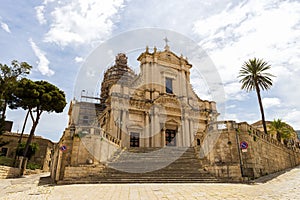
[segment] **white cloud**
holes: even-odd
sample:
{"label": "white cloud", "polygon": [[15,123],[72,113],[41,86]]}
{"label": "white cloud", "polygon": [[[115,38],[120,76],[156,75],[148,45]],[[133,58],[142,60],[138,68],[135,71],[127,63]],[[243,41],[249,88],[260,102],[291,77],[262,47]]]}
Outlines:
{"label": "white cloud", "polygon": [[233,105],[227,105],[226,108],[229,109],[235,109],[237,107],[234,103]]}
{"label": "white cloud", "polygon": [[222,77],[225,82],[235,80],[240,67],[244,61],[255,56],[264,58],[275,66],[279,63],[286,61],[291,61],[299,63],[299,49],[300,31],[299,27],[300,19],[300,2],[291,2],[269,1],[264,0],[260,1],[247,1],[235,6],[230,5],[226,10],[216,15],[196,21],[194,25],[194,32],[203,37],[199,44],[208,51],[211,57],[221,72],[226,74]]}
{"label": "white cloud", "polygon": [[51,21],[50,29],[45,36],[45,42],[52,42],[58,44],[62,46],[84,44],[90,44],[96,41],[100,41],[105,39],[111,34],[113,27],[115,18],[118,12],[123,6],[124,0],[105,0],[101,1],[93,0],[68,0],[70,1],[57,2],[54,8],[51,13],[52,18],[47,21]]}
{"label": "white cloud", "polygon": [[11,33],[9,26],[5,23],[1,21],[0,20],[1,28],[8,33]]}
{"label": "white cloud", "polygon": [[280,99],[276,98],[263,98],[262,101],[263,105],[265,109],[270,108],[276,106],[278,107],[281,103]]}
{"label": "white cloud", "polygon": [[38,20],[40,24],[45,24],[47,23],[47,19],[46,21],[44,14],[45,10],[45,6],[41,5],[43,6],[39,6],[35,7],[37,20]]}
{"label": "white cloud", "polygon": [[227,113],[226,111],[224,118],[227,120],[240,121],[238,118],[237,114]]}
{"label": "white cloud", "polygon": [[287,112],[286,112],[287,114],[283,117],[284,121],[285,121],[291,125],[292,125],[294,129],[299,130],[300,130],[300,111],[296,109],[291,109]]}
{"label": "white cloud", "polygon": [[[237,81],[237,75],[244,61],[254,57],[264,58],[272,67],[270,72],[275,75],[273,87],[268,92],[268,97],[275,96],[278,98],[264,98],[264,103],[269,113],[279,114],[284,108],[289,114],[289,122],[299,124],[300,101],[297,100],[300,98],[299,88],[300,82],[300,75],[299,71],[300,67],[300,1],[260,0],[252,0],[250,1],[244,1],[237,5],[228,4],[227,8],[217,14],[202,18],[195,21],[193,28],[194,33],[198,35],[202,39],[199,43],[208,53],[218,69],[224,84],[227,100],[244,100],[244,98],[237,98],[240,93],[241,95],[239,83]],[[287,107],[295,109],[294,111],[290,112]],[[266,92],[262,92],[262,96],[266,95]],[[247,108],[240,108],[246,111]],[[251,95],[253,99],[255,95]]]}
{"label": "white cloud", "polygon": [[30,37],[29,41],[32,48],[36,56],[38,57],[39,61],[37,61],[38,67],[37,67],[41,74],[43,75],[50,76],[54,75],[54,71],[49,68],[49,64],[50,64],[49,60],[46,58],[46,54],[41,50],[39,48],[33,41]]}
{"label": "white cloud", "polygon": [[75,61],[76,63],[80,63],[84,61],[85,60],[81,57],[77,57],[79,56],[75,57]]}
{"label": "white cloud", "polygon": [[45,4],[45,5],[49,3],[56,1],[54,0],[44,0],[43,4]]}
{"label": "white cloud", "polygon": [[239,101],[243,100],[247,97],[247,93],[246,92],[242,92],[241,89],[241,84],[238,82],[237,81],[233,82],[224,84],[224,87],[226,100],[239,100]]}

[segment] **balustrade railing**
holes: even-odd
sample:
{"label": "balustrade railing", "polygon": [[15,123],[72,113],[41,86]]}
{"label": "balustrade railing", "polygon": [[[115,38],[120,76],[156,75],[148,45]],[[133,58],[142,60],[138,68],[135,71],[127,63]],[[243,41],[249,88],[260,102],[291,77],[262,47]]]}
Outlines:
{"label": "balustrade railing", "polygon": [[86,135],[100,135],[101,138],[104,138],[113,143],[119,146],[121,145],[121,140],[113,136],[106,132],[102,129],[98,127],[86,126],[77,126],[75,130],[75,134],[76,134],[80,137],[84,137]]}

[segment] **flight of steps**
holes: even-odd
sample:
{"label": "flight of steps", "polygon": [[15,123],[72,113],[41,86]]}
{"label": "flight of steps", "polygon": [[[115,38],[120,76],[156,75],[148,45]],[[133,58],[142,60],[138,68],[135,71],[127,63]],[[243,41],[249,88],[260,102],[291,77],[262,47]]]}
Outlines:
{"label": "flight of steps", "polygon": [[61,181],[65,183],[200,183],[210,183],[223,182],[202,169],[199,158],[195,154],[194,148],[168,147],[160,149],[158,148],[139,148],[131,148],[123,150],[119,150],[110,160],[107,164],[107,167],[97,176],[94,175],[89,177],[76,180]]}

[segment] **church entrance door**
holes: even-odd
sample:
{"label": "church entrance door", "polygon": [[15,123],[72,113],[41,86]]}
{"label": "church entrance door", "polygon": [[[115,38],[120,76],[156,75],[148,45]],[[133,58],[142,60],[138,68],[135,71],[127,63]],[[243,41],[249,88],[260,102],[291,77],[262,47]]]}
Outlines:
{"label": "church entrance door", "polygon": [[139,133],[133,132],[131,132],[130,135],[130,147],[139,147]]}
{"label": "church entrance door", "polygon": [[176,131],[174,130],[166,129],[165,133],[166,141],[165,139],[166,145],[167,146],[176,146]]}

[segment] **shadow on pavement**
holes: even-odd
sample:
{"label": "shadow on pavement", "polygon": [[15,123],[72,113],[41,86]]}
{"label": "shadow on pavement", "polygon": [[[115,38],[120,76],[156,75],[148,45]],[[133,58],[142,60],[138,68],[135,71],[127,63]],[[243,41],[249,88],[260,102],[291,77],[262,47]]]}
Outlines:
{"label": "shadow on pavement", "polygon": [[292,170],[293,169],[300,168],[300,165],[298,166],[281,171],[277,172],[276,172],[272,174],[266,175],[262,177],[258,178],[252,181],[254,182],[251,183],[265,183],[275,178],[276,178],[281,175]]}
{"label": "shadow on pavement", "polygon": [[55,185],[55,184],[51,178],[50,176],[43,176],[45,177],[40,177],[39,181],[38,186],[46,186],[49,185],[47,186]]}

